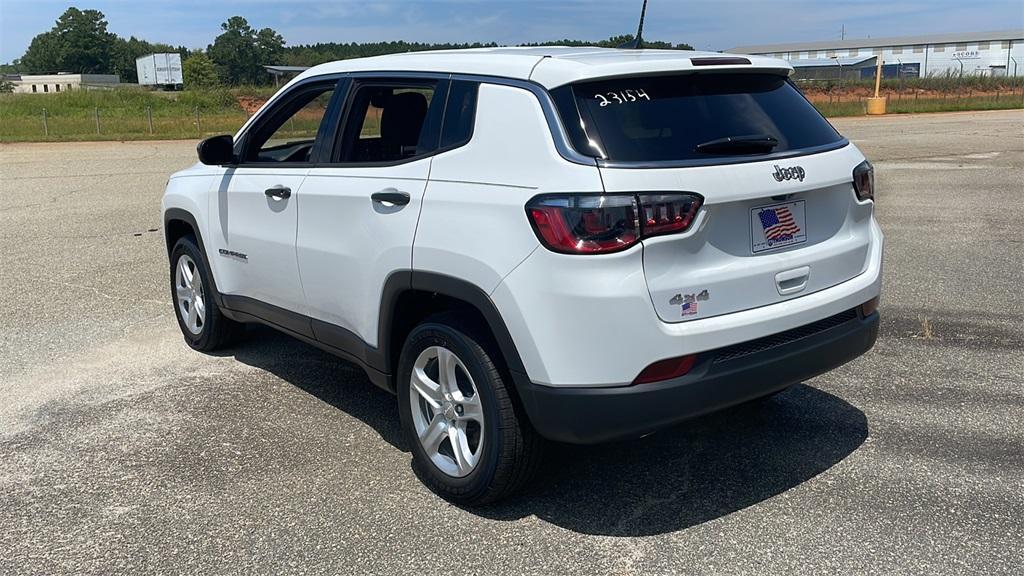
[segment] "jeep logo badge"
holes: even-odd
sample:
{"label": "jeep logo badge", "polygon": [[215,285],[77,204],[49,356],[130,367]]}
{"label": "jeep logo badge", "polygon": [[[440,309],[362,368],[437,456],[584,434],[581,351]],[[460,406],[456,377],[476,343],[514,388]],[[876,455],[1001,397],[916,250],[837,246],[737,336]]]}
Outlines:
{"label": "jeep logo badge", "polygon": [[805,177],[805,172],[804,168],[800,166],[796,166],[788,168],[782,168],[778,165],[774,165],[775,171],[772,175],[776,181],[781,182],[796,179],[802,182]]}

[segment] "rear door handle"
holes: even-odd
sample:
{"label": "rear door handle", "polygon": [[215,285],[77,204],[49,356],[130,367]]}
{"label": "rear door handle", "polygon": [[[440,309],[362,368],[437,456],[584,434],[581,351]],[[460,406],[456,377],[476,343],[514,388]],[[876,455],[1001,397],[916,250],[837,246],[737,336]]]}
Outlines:
{"label": "rear door handle", "polygon": [[399,191],[393,188],[387,188],[371,195],[371,200],[378,203],[387,204],[394,206],[404,206],[410,202],[410,196],[408,193]]}
{"label": "rear door handle", "polygon": [[272,187],[265,190],[265,194],[267,197],[274,198],[280,200],[289,198],[291,196],[291,192],[290,188],[281,185],[277,185]]}

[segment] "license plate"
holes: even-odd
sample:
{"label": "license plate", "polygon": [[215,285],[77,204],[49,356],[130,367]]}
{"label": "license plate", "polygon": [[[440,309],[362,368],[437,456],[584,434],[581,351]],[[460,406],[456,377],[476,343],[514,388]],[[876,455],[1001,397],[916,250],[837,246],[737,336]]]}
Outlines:
{"label": "license plate", "polygon": [[753,208],[751,212],[751,224],[752,252],[756,253],[806,242],[805,200]]}

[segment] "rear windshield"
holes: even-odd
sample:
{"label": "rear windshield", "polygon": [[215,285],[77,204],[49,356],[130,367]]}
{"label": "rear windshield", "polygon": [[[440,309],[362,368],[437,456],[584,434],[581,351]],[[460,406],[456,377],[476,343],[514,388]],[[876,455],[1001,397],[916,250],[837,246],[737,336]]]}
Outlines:
{"label": "rear windshield", "polygon": [[[618,78],[559,87],[551,93],[578,152],[612,161],[656,161],[703,160],[713,164],[725,156],[774,154],[838,144],[844,140],[787,79],[775,74],[732,73]],[[754,138],[774,138],[774,146],[755,150],[708,144],[726,138]]]}

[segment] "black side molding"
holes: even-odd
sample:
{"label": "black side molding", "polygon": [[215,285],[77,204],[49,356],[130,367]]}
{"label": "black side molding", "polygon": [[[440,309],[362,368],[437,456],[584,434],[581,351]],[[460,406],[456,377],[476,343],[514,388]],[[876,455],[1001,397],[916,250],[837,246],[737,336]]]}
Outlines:
{"label": "black side molding", "polygon": [[222,307],[230,312],[243,314],[260,319],[264,323],[284,329],[290,333],[304,336],[310,338],[315,337],[312,327],[312,320],[307,316],[245,296],[227,294],[221,296],[224,303]]}
{"label": "black side molding", "polygon": [[365,361],[365,350],[371,349],[353,334],[340,327],[334,328],[350,333],[357,343],[345,348],[335,345],[337,341],[327,342],[317,338],[317,334],[314,330],[314,324],[318,323],[325,326],[332,326],[315,319],[244,296],[230,295],[222,295],[225,302],[222,312],[231,319],[242,322],[253,322],[263,324],[336,356],[360,366],[374,385],[390,392],[394,392],[390,375],[375,369]]}

